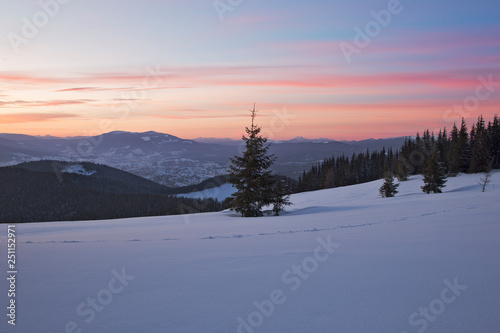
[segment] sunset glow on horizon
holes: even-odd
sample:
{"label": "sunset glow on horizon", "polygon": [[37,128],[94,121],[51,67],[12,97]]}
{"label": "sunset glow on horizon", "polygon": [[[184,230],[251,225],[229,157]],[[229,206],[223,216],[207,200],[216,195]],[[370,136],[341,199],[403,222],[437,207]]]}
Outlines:
{"label": "sunset glow on horizon", "polygon": [[8,9],[1,12],[0,67],[0,133],[64,136],[96,135],[116,130],[136,132],[157,131],[185,138],[210,137],[239,139],[249,123],[249,110],[256,104],[259,111],[257,120],[266,136],[274,140],[290,139],[297,136],[343,140],[355,140],[413,135],[418,131],[450,128],[463,117],[471,124],[481,113],[487,121],[500,112],[500,3],[490,0],[478,4],[467,1],[418,1],[378,0],[342,2],[338,1],[290,1],[286,2],[242,1],[237,5],[217,7],[214,1],[149,0],[145,1],[30,1],[8,3]]}

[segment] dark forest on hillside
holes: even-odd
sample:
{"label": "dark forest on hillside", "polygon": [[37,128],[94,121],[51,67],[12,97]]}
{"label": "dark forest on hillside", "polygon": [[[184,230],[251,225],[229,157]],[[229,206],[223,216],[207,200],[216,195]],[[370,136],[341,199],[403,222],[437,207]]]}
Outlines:
{"label": "dark forest on hillside", "polygon": [[418,133],[415,138],[407,138],[400,151],[386,150],[353,154],[350,158],[344,155],[327,159],[302,174],[297,184],[291,186],[293,192],[302,192],[357,184],[376,180],[384,177],[385,172],[389,172],[403,179],[405,175],[414,175],[422,173],[427,162],[435,149],[437,153],[439,162],[448,176],[453,176],[459,173],[477,173],[486,172],[490,164],[493,169],[500,168],[500,119],[497,115],[487,124],[481,115],[469,131],[464,120],[459,127],[455,124],[450,133],[445,129],[441,130],[438,134],[425,130],[422,136]]}
{"label": "dark forest on hillside", "polygon": [[[53,166],[63,166],[65,162],[46,161],[28,163],[21,166],[0,168],[0,200],[1,204],[0,217],[0,222],[18,223],[27,222],[94,220],[181,214],[205,212],[222,210],[222,204],[215,199],[188,199],[167,194],[168,188],[115,169],[90,163],[81,163],[88,169],[93,168],[98,170],[95,175],[89,176],[71,173],[48,171]],[[98,176],[105,173],[105,177]]]}

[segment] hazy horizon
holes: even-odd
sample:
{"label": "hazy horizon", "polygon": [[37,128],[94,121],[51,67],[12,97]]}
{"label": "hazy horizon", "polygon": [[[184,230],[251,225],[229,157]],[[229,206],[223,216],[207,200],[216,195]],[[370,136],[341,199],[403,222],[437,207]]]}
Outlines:
{"label": "hazy horizon", "polygon": [[[196,137],[184,137],[171,133],[167,133],[155,131],[150,131],[138,132],[119,130],[115,130],[109,132],[97,134],[95,136],[107,134],[114,132],[122,132],[129,133],[142,134],[152,132],[171,135],[177,137],[181,139],[190,140],[208,139],[219,140],[234,140],[236,141],[241,140],[241,136],[232,138],[230,137],[204,137],[200,136]],[[336,141],[358,141],[369,140],[390,139],[403,137],[407,137],[405,136],[393,137],[383,137],[375,138],[371,137],[369,138],[346,140],[348,139],[325,137],[306,137],[299,135],[294,137],[276,138],[271,141],[287,141],[299,138],[303,138],[309,140],[313,140],[324,139]],[[42,138],[68,138],[89,137],[87,136],[78,135],[60,136],[47,134],[45,135],[36,135],[20,133],[10,133],[6,132],[4,133],[0,133],[0,135],[24,135]],[[411,136],[413,135],[406,135]]]}

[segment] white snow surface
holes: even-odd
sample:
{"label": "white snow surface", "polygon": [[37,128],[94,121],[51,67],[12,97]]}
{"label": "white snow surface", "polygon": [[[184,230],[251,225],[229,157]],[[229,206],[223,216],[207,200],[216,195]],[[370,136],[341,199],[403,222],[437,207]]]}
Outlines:
{"label": "white snow surface", "polygon": [[203,189],[205,190],[200,191],[176,195],[182,197],[199,199],[208,198],[213,198],[222,201],[230,196],[237,191],[231,184],[224,184],[220,186],[208,189]]}
{"label": "white snow surface", "polygon": [[82,165],[76,164],[78,165],[71,165],[62,170],[61,171],[61,172],[65,173],[80,174],[78,175],[90,176],[96,173],[96,171],[94,170],[89,171],[85,169]]}
{"label": "white snow surface", "polygon": [[[421,176],[415,176],[400,185],[396,198],[380,198],[377,191],[383,180],[354,186],[292,195],[293,206],[280,217],[242,218],[231,212],[102,221],[17,224],[17,319],[15,327],[8,325],[5,313],[0,323],[0,332],[94,332],[98,333],[177,332],[371,332],[409,332],[500,333],[500,207],[500,173],[496,172],[484,194],[478,184],[480,175],[463,175],[449,179],[444,194],[423,194]],[[2,304],[7,305],[8,282],[3,277],[0,287]],[[1,255],[0,264],[7,270],[7,255]],[[6,251],[6,225],[0,241]]]}

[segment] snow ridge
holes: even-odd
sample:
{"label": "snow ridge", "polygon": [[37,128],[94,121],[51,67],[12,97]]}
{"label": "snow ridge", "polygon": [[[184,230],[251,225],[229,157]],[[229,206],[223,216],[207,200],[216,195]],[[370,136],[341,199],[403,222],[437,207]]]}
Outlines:
{"label": "snow ridge", "polygon": [[82,165],[76,164],[78,165],[71,165],[67,167],[60,171],[63,173],[77,174],[85,176],[90,176],[96,173],[96,171],[94,170],[86,170],[83,165]]}

